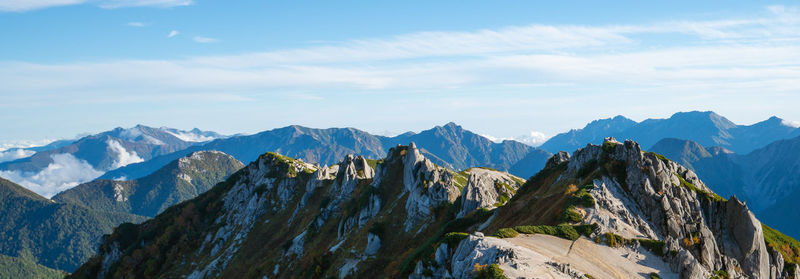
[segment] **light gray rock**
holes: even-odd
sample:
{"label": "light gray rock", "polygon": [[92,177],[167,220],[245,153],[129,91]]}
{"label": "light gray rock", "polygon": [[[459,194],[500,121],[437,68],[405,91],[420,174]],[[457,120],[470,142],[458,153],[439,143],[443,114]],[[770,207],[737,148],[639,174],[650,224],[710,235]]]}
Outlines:
{"label": "light gray rock", "polygon": [[443,266],[447,264],[447,261],[449,257],[449,250],[450,250],[447,243],[443,243],[439,245],[440,246],[436,249],[435,256],[435,261],[439,266]]}
{"label": "light gray rock", "polygon": [[[674,162],[661,160],[653,154],[642,151],[637,143],[630,141],[622,143],[609,138],[602,146],[590,144],[576,151],[569,160],[567,171],[561,178],[573,176],[584,166],[596,165],[607,169],[608,175],[594,180],[594,189],[589,191],[596,201],[595,206],[588,209],[583,222],[600,224],[600,231],[608,231],[628,237],[643,237],[665,241],[669,250],[679,252],[673,256],[667,255],[666,259],[675,272],[680,273],[682,278],[708,278],[714,271],[725,269],[732,276],[738,276],[736,269],[741,271],[743,276],[750,278],[770,278],[781,265],[781,261],[770,257],[764,242],[761,224],[743,203],[734,198],[726,202],[716,202],[705,197],[712,191],[692,171]],[[696,190],[683,186],[681,180],[691,183]],[[615,175],[623,171],[625,176]]]}
{"label": "light gray rock", "polygon": [[513,196],[520,185],[516,181],[510,174],[479,168],[468,169],[469,177],[466,184],[461,193],[461,207],[457,215],[459,218],[464,216],[475,209],[482,208],[493,209],[500,200],[501,195],[505,195],[509,198]]}
{"label": "light gray rock", "polygon": [[301,200],[299,208],[304,208],[307,204],[308,199],[312,196],[314,192],[317,188],[322,187],[323,182],[327,180],[332,180],[336,178],[336,174],[338,173],[339,165],[333,165],[331,166],[326,166],[319,169],[314,172],[311,179],[307,182],[305,192]]}
{"label": "light gray rock", "polygon": [[499,240],[470,235],[459,244],[452,258],[451,269],[454,278],[465,279],[472,278],[473,267],[477,264],[484,265],[495,263],[498,258],[513,254],[513,250],[500,244]]}
{"label": "light gray rock", "polygon": [[336,178],[329,191],[330,195],[335,198],[332,199],[334,204],[338,204],[340,202],[350,198],[353,192],[356,188],[360,180],[373,178],[375,172],[368,164],[365,158],[361,156],[356,157],[352,155],[349,155],[340,163]]}
{"label": "light gray rock", "polygon": [[367,202],[367,207],[362,209],[359,213],[358,218],[358,227],[362,227],[379,213],[381,208],[381,200],[376,194],[371,194],[369,200],[368,204]]}
{"label": "light gray rock", "polygon": [[402,159],[404,164],[403,177],[404,189],[408,194],[408,198],[405,205],[407,215],[404,224],[406,233],[416,226],[431,221],[433,208],[444,202],[454,202],[460,193],[454,183],[453,173],[447,169],[434,165],[431,161],[424,157],[413,142],[408,147],[405,155]]}
{"label": "light gray rock", "polygon": [[770,261],[774,264],[771,266],[770,273],[770,278],[775,279],[781,278],[783,271],[784,265],[784,261],[783,257],[780,253],[779,251],[772,249],[768,247],[769,252],[770,256]]}
{"label": "light gray rock", "polygon": [[753,278],[770,278],[770,259],[764,239],[763,232],[761,224],[749,210],[746,205],[734,196],[727,203],[727,220],[730,225],[730,230],[736,245],[738,249],[732,249],[734,257],[740,262],[744,273],[749,275]]}
{"label": "light gray rock", "polygon": [[555,154],[548,159],[546,163],[545,168],[551,168],[556,166],[561,163],[569,161],[570,157],[569,153],[565,151],[559,151],[559,152]]}
{"label": "light gray rock", "polygon": [[381,242],[380,238],[376,235],[371,233],[368,233],[368,240],[364,253],[369,256],[377,254],[381,246]]}
{"label": "light gray rock", "polygon": [[300,255],[302,255],[305,242],[306,231],[303,231],[302,233],[298,235],[292,240],[292,244],[290,247],[287,252],[291,254]]}

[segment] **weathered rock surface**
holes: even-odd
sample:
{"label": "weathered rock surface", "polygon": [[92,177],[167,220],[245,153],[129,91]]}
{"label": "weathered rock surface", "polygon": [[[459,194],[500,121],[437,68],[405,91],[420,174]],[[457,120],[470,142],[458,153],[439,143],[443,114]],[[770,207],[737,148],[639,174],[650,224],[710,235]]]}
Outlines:
{"label": "weathered rock surface", "polygon": [[559,151],[559,152],[555,154],[547,160],[545,167],[545,168],[549,168],[554,167],[559,164],[565,162],[569,161],[570,157],[569,153],[565,151]]}
{"label": "weathered rock surface", "polygon": [[[108,239],[98,259],[75,273],[75,277],[103,274],[140,276],[149,259],[135,256],[137,252],[177,251],[173,261],[158,263],[154,274],[196,278],[249,276],[274,278],[381,277],[437,278],[472,278],[475,269],[500,267],[508,278],[579,278],[588,274],[596,278],[635,278],[656,273],[662,278],[707,278],[724,269],[732,278],[785,279],[783,258],[765,245],[761,225],[744,204],[734,198],[728,201],[712,194],[693,172],[654,154],[642,152],[637,143],[610,139],[603,146],[589,145],[573,153],[553,156],[548,168],[518,189],[511,185],[517,178],[485,169],[472,169],[466,183],[463,174],[432,164],[414,144],[392,148],[387,157],[376,163],[352,155],[335,167],[319,167],[274,154],[263,156],[206,195],[176,207],[145,224],[131,226]],[[512,235],[502,228],[538,232],[505,239],[484,236],[480,231],[505,236]],[[508,204],[488,212],[474,210],[481,207],[492,208],[507,193],[517,192]],[[625,237],[614,244],[604,241],[615,238],[607,232]],[[664,249],[648,250],[661,243]],[[637,237],[652,241],[628,241]],[[569,226],[592,223],[596,226]],[[139,236],[152,237],[139,241]],[[367,163],[375,163],[374,171]],[[460,195],[463,203],[456,203]]]}
{"label": "weathered rock surface", "polygon": [[487,266],[491,264],[497,264],[508,278],[584,278],[585,273],[597,278],[634,278],[652,272],[660,273],[661,278],[678,278],[677,274],[671,272],[665,263],[647,251],[630,248],[613,248],[597,244],[590,240],[580,239],[576,242],[545,235],[522,236],[509,239],[500,239],[476,233],[462,240],[449,258],[442,255],[448,250],[446,244],[442,244],[436,251],[435,267],[419,264],[411,278],[423,278],[422,273],[426,268],[432,270],[434,274],[442,274],[449,269],[453,278],[473,278],[475,266]]}
{"label": "weathered rock surface", "polygon": [[521,183],[522,179],[514,177],[510,174],[497,171],[480,168],[473,168],[466,171],[469,175],[466,185],[461,193],[461,208],[456,217],[462,217],[474,210],[480,208],[492,209],[502,204],[515,194]]}
{"label": "weathered rock surface", "polygon": [[[575,152],[568,164],[568,174],[577,174],[581,168],[606,164],[612,168],[608,177],[604,175],[593,180],[594,187],[590,192],[596,201],[595,205],[587,210],[583,220],[587,223],[597,223],[602,231],[612,232],[630,238],[648,238],[664,241],[671,252],[665,257],[683,278],[709,277],[715,270],[726,270],[732,276],[744,276],[748,278],[775,278],[770,271],[783,261],[771,260],[764,241],[761,225],[743,203],[734,198],[726,202],[714,195],[693,172],[673,162],[660,159],[655,154],[642,152],[637,143],[630,141],[620,143],[613,139],[607,139],[603,146],[590,145]],[[742,274],[735,274],[740,269]]]}
{"label": "weathered rock surface", "polygon": [[374,255],[377,253],[381,246],[381,242],[380,238],[376,235],[371,233],[368,233],[368,240],[367,245],[364,251],[365,255]]}
{"label": "weathered rock surface", "polygon": [[402,159],[404,164],[404,174],[403,179],[405,190],[408,194],[408,198],[405,204],[407,216],[404,224],[407,232],[416,226],[432,220],[432,208],[444,202],[453,202],[458,197],[459,193],[458,189],[455,185],[453,172],[449,170],[435,165],[431,161],[424,157],[413,142],[408,147],[405,155]]}

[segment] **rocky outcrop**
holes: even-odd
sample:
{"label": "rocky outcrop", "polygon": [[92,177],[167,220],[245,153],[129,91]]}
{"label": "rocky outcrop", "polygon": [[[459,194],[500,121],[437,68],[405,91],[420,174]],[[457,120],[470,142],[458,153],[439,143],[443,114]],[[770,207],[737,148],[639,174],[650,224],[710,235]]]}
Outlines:
{"label": "rocky outcrop", "polygon": [[335,182],[328,192],[334,197],[334,201],[340,201],[344,199],[349,198],[357,186],[360,180],[368,179],[372,179],[375,174],[374,170],[369,166],[365,158],[361,156],[356,157],[352,155],[348,155],[343,162],[339,163],[339,169]]}
{"label": "rocky outcrop", "polygon": [[329,166],[324,166],[319,169],[315,171],[311,179],[307,182],[306,187],[306,191],[301,199],[300,208],[304,208],[307,204],[309,198],[313,195],[315,190],[323,186],[323,182],[327,180],[332,180],[336,178],[339,168],[339,164],[335,165]]}
{"label": "rocky outcrop", "polygon": [[[551,167],[533,177],[507,204],[488,212],[467,213],[479,207],[490,207],[503,200],[503,191],[516,192],[514,187],[503,182],[519,183],[515,177],[489,170],[475,169],[460,173],[432,164],[415,145],[393,147],[386,158],[377,162],[374,172],[363,158],[352,156],[334,168],[313,166],[275,154],[267,154],[196,200],[183,203],[143,225],[132,225],[118,231],[105,242],[99,259],[73,274],[75,278],[95,277],[105,258],[112,258],[105,274],[146,277],[142,271],[153,262],[137,253],[170,252],[170,261],[155,257],[155,277],[171,275],[193,278],[252,276],[259,278],[395,277],[424,278],[472,278],[476,270],[495,271],[500,268],[508,278],[577,278],[588,274],[596,278],[636,278],[656,272],[662,278],[708,278],[724,269],[732,278],[778,278],[783,271],[781,255],[765,246],[761,225],[745,204],[734,198],[728,201],[712,194],[693,172],[662,157],[641,151],[637,143],[608,140],[602,146],[590,145],[573,153],[553,156]],[[481,230],[499,237],[485,237]]]}
{"label": "rocky outcrop", "polygon": [[[745,274],[752,274],[754,278],[770,278],[770,260],[764,238],[761,224],[749,210],[745,204],[734,197],[727,202],[726,207],[727,222],[733,242],[728,247],[729,255],[738,260],[742,267]],[[782,265],[782,259],[779,264]]]}
{"label": "rocky outcrop", "polygon": [[364,252],[365,255],[375,255],[379,250],[381,246],[381,242],[380,237],[376,235],[371,233],[368,233],[368,241],[365,249]]}
{"label": "rocky outcrop", "polygon": [[509,174],[487,169],[479,168],[473,168],[465,171],[469,176],[465,187],[461,192],[461,208],[456,217],[462,217],[474,210],[480,208],[492,209],[503,204],[515,194],[521,183],[521,179],[514,177]]}
{"label": "rocky outcrop", "polygon": [[[328,191],[331,201],[321,214],[317,216],[317,220],[314,226],[319,229],[330,216],[338,216],[343,213],[343,209],[344,203],[351,199],[355,190],[362,181],[372,180],[375,175],[375,170],[370,167],[366,159],[361,156],[348,155],[343,162],[338,165],[337,170],[336,177]],[[377,196],[371,194],[366,207],[356,214],[351,214],[345,217],[339,222],[337,238],[341,238],[352,230],[357,227],[361,227],[380,210],[381,202]]]}
{"label": "rocky outcrop", "polygon": [[717,270],[725,270],[732,276],[745,276],[749,278],[774,278],[771,272],[780,263],[770,259],[763,237],[762,226],[744,204],[735,198],[725,201],[711,192],[693,172],[673,162],[661,159],[654,154],[642,152],[637,143],[630,141],[621,143],[611,138],[606,140],[602,146],[590,145],[575,152],[569,162],[567,172],[572,175],[588,173],[581,168],[602,168],[606,174],[599,174],[593,181],[593,188],[590,193],[596,201],[594,206],[587,209],[583,220],[587,223],[597,223],[602,231],[612,232],[630,238],[648,238],[664,241],[670,253],[665,256],[675,271],[680,273],[683,278],[709,277]]}
{"label": "rocky outcrop", "polygon": [[405,205],[407,216],[404,225],[407,232],[417,225],[430,221],[432,217],[432,209],[443,202],[453,202],[458,197],[459,193],[458,189],[455,185],[453,172],[444,168],[437,166],[422,155],[420,151],[413,142],[408,147],[403,158],[403,180],[405,192],[409,193]]}
{"label": "rocky outcrop", "polygon": [[547,160],[545,167],[546,168],[551,168],[556,166],[561,163],[569,161],[570,157],[569,153],[565,151],[559,151],[559,152],[555,154]]}

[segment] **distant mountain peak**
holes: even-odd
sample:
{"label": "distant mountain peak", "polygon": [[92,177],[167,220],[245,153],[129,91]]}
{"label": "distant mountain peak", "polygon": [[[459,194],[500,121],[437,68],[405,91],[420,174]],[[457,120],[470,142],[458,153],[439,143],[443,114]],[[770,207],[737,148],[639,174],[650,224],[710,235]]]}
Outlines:
{"label": "distant mountain peak", "polygon": [[461,126],[452,121],[447,123],[443,126],[445,127],[460,128]]}
{"label": "distant mountain peak", "polygon": [[736,127],[737,125],[731,121],[724,117],[712,111],[690,111],[688,112],[678,112],[672,115],[669,119],[674,119],[691,120],[698,121],[707,120],[711,120],[717,128],[724,129],[730,129]]}
{"label": "distant mountain peak", "polygon": [[594,120],[587,124],[582,130],[588,130],[607,129],[618,130],[626,128],[632,126],[636,124],[636,122],[626,117],[621,115],[616,116],[611,118],[607,118]]}
{"label": "distant mountain peak", "polygon": [[674,113],[671,117],[691,116],[712,117],[721,117],[720,115],[712,111],[700,111],[697,110],[693,111],[682,111]]}
{"label": "distant mountain peak", "polygon": [[454,122],[448,122],[448,123],[440,127],[447,129],[446,130],[457,132],[459,132],[464,131],[463,127],[459,125]]}

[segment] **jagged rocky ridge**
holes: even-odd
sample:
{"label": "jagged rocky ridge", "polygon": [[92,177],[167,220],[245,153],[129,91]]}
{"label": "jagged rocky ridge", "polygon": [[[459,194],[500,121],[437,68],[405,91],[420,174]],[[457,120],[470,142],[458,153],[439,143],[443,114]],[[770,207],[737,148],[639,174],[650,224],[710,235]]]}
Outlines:
{"label": "jagged rocky ridge", "polygon": [[582,222],[597,223],[602,231],[617,233],[625,237],[647,238],[664,241],[668,253],[665,259],[674,271],[679,271],[683,278],[706,278],[712,276],[716,270],[723,270],[733,277],[745,276],[751,278],[779,278],[783,270],[782,259],[772,259],[765,243],[761,224],[748,209],[746,205],[734,197],[726,201],[712,193],[692,171],[671,161],[661,159],[655,154],[642,152],[637,143],[628,141],[623,144],[608,140],[601,146],[590,145],[576,152],[569,162],[566,174],[577,174],[581,168],[594,162],[612,161],[617,173],[592,180],[593,188],[590,192],[596,200],[595,206],[588,208]]}
{"label": "jagged rocky ridge", "polygon": [[[732,277],[761,278],[788,278],[781,256],[765,245],[759,221],[736,198],[726,201],[712,194],[690,170],[654,154],[642,152],[637,143],[608,141],[601,146],[589,145],[570,156],[564,152],[552,157],[543,171],[521,186],[495,187],[516,180],[494,171],[457,172],[432,164],[414,145],[393,147],[380,162],[349,155],[336,166],[316,166],[269,152],[199,197],[170,208],[152,220],[139,225],[123,225],[105,239],[98,254],[73,274],[72,278],[141,277],[227,278],[358,277],[469,278],[493,263],[510,276],[535,277],[545,273],[554,278],[575,278],[591,274],[622,278],[654,272],[664,277],[707,278],[723,270]],[[575,259],[591,263],[599,258],[613,263],[607,272],[576,263]],[[661,243],[664,247],[650,252],[638,243]],[[538,234],[511,237],[510,228],[524,232],[542,231]],[[506,202],[499,198],[505,190],[516,194]],[[550,234],[576,240],[578,233],[588,236],[573,242],[546,234]],[[482,232],[489,233],[508,238],[485,237]]]}
{"label": "jagged rocky ridge", "polygon": [[[168,209],[154,219],[139,225],[124,224],[106,239],[100,249],[100,253],[72,275],[76,278],[143,276],[160,276],[198,278],[242,276],[256,278],[264,276],[285,278],[294,276],[307,277],[359,275],[399,276],[404,268],[410,272],[413,265],[404,254],[411,253],[439,232],[441,222],[452,220],[458,212],[470,210],[454,204],[463,191],[492,192],[484,188],[506,183],[501,192],[518,188],[521,180],[507,174],[489,170],[471,170],[460,173],[432,164],[413,143],[409,146],[398,146],[391,149],[387,157],[379,161],[369,160],[359,156],[348,156],[341,163],[330,166],[318,166],[272,153],[266,154],[199,197]],[[476,194],[471,200],[479,206],[485,204],[498,205],[499,199]]]}
{"label": "jagged rocky ridge", "polygon": [[[643,152],[637,143],[628,141],[623,144],[610,139],[601,146],[591,144],[575,152],[573,158],[562,152],[551,158],[547,167],[524,186],[511,202],[495,211],[489,221],[478,229],[509,239],[486,238],[478,231],[449,249],[446,242],[438,246],[433,262],[419,261],[412,277],[420,278],[441,277],[470,278],[475,267],[496,264],[512,277],[533,278],[546,273],[550,278],[583,278],[587,275],[622,278],[642,275],[642,271],[655,273],[664,278],[708,278],[725,274],[731,278],[797,278],[797,265],[785,266],[783,256],[765,244],[762,226],[743,202],[733,198],[725,200],[711,192],[693,172],[656,154]],[[599,249],[598,245],[578,238],[578,232],[561,236],[577,239],[558,253],[547,253],[553,239],[525,236],[513,238],[519,232],[540,230],[547,234],[548,228],[532,228],[524,225],[557,225],[551,229],[556,235],[570,226],[591,226],[591,231],[580,232],[595,242],[613,246],[622,246],[617,254]],[[591,202],[576,203],[564,198],[565,193],[585,191],[591,196]],[[574,247],[598,252],[576,259],[568,255]],[[572,197],[581,195],[567,194]]]}

